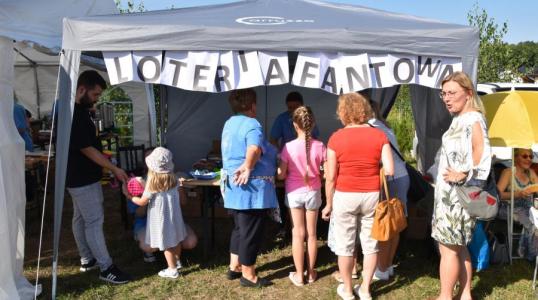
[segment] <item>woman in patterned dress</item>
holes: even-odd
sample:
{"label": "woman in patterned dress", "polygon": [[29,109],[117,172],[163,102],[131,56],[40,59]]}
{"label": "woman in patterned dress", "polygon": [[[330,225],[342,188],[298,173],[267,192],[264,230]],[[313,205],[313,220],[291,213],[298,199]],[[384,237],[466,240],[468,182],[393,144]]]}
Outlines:
{"label": "woman in patterned dress", "polygon": [[475,91],[473,84],[469,77],[463,72],[456,72],[444,78],[440,95],[448,110],[453,117],[450,128],[443,134],[435,190],[434,210],[432,222],[432,237],[438,242],[441,255],[439,271],[440,272],[441,290],[438,299],[452,299],[455,282],[460,281],[459,299],[471,299],[471,289],[472,267],[467,245],[471,241],[475,220],[461,204],[453,187],[457,184],[485,184],[490,171],[491,157],[491,152],[488,138],[483,106]]}

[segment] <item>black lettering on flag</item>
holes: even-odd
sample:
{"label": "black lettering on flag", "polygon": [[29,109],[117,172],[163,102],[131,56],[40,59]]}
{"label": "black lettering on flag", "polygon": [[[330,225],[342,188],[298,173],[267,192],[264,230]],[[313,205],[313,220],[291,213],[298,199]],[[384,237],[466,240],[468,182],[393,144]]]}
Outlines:
{"label": "black lettering on flag", "polygon": [[429,77],[433,77],[441,65],[441,60],[437,60],[435,66],[432,71],[432,58],[428,57],[425,62],[423,66],[422,63],[422,56],[418,56],[418,74],[421,75],[426,71],[426,68],[428,70],[427,75]]}
{"label": "black lettering on flag", "polygon": [[[397,60],[394,66],[394,77],[398,83],[409,83],[413,79],[415,71],[414,66],[411,60],[407,58],[402,58],[398,60]],[[408,73],[407,78],[402,78],[400,72],[399,73],[400,68],[398,67],[402,64],[407,64],[409,69]]]}
{"label": "black lettering on flag", "polygon": [[119,57],[114,57],[114,61],[116,69],[118,80],[119,84],[120,83],[128,81],[128,77],[122,77],[121,65],[119,59]]}
{"label": "black lettering on flag", "polygon": [[304,86],[307,78],[314,78],[316,77],[315,74],[309,73],[309,69],[319,69],[319,65],[311,62],[305,62],[300,82],[300,86]]}
{"label": "black lettering on flag", "polygon": [[360,84],[362,88],[370,87],[369,86],[368,65],[363,64],[361,67],[362,67],[362,76],[360,75],[354,67],[347,67],[346,70],[346,74],[350,91],[355,91],[359,89],[354,87],[354,79]]}
{"label": "black lettering on flag", "polygon": [[380,67],[381,67],[385,66],[385,62],[379,62],[377,63],[373,63],[369,65],[370,67],[370,68],[374,69],[375,79],[377,86],[377,88],[381,88],[383,87],[382,80],[380,73]]}
{"label": "black lettering on flag", "polygon": [[217,71],[215,79],[215,85],[218,92],[222,92],[221,83],[222,83],[226,86],[226,90],[231,90],[232,86],[229,80],[230,71],[228,67],[226,66],[217,66]]}
{"label": "black lettering on flag", "polygon": [[[161,65],[158,59],[154,57],[150,56],[144,56],[139,62],[137,68],[138,77],[144,82],[149,81],[154,81],[158,78],[160,77]],[[154,64],[155,67],[155,71],[152,77],[146,77],[143,71],[144,65],[148,62],[150,62]]]}
{"label": "black lettering on flag", "polygon": [[178,81],[180,72],[182,68],[187,66],[187,63],[175,60],[170,60],[169,63],[173,65],[175,65],[174,75],[172,85],[176,87],[178,87]]}
{"label": "black lettering on flag", "polygon": [[442,71],[435,85],[436,88],[440,88],[440,87],[442,80],[448,76],[453,74],[454,72],[453,66],[451,65],[446,65]]}
{"label": "black lettering on flag", "polygon": [[[321,89],[325,89],[326,86],[330,86],[331,89],[333,93],[337,93],[337,89],[336,80],[335,71],[334,67],[328,67],[325,73],[321,87]],[[329,79],[330,77],[330,81]]]}
{"label": "black lettering on flag", "polygon": [[[272,58],[274,59],[270,59],[268,67],[267,76],[265,79],[265,85],[269,85],[272,79],[279,79],[281,83],[287,83],[285,82],[286,80],[285,75],[279,62],[278,59]],[[275,70],[277,74],[273,74],[273,70]]]}
{"label": "black lettering on flag", "polygon": [[238,51],[239,57],[241,64],[241,68],[243,71],[244,72],[248,72],[248,67],[247,62],[245,56],[245,51]]}
{"label": "black lettering on flag", "polygon": [[200,81],[204,81],[208,79],[208,75],[202,75],[202,71],[206,71],[210,70],[210,66],[200,65],[195,65],[194,77],[193,88],[194,91],[207,91],[207,88],[203,86],[200,86]]}

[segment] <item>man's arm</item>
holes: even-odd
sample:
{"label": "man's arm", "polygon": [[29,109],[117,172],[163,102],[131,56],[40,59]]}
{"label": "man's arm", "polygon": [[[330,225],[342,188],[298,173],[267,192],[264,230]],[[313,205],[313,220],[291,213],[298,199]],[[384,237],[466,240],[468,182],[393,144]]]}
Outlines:
{"label": "man's arm", "polygon": [[114,165],[95,148],[91,146],[84,148],[80,149],[81,152],[92,161],[100,166],[111,170],[117,179],[123,182],[127,182],[129,178],[128,177],[124,170],[121,169]]}

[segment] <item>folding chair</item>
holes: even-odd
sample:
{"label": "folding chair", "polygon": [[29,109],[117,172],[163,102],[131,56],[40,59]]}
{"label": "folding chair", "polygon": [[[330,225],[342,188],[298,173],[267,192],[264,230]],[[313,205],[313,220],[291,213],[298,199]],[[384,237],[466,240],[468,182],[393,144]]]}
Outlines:
{"label": "folding chair", "polygon": [[[145,168],[144,155],[144,145],[136,145],[138,146],[117,147],[117,158],[118,166],[124,170],[130,177],[132,175],[137,176],[142,176],[144,172]],[[120,188],[120,209],[122,221],[126,230],[130,229],[130,223],[129,216],[127,210],[127,205],[125,197]]]}
{"label": "folding chair", "polygon": [[509,254],[510,264],[511,264],[513,259],[522,259],[526,257],[519,255],[520,254],[514,256],[514,241],[516,241],[520,242],[521,238],[525,235],[525,227],[521,226],[521,231],[518,233],[514,233],[514,227],[513,206],[509,205],[508,204],[507,211],[508,209],[507,216],[507,228],[508,236],[509,250]]}

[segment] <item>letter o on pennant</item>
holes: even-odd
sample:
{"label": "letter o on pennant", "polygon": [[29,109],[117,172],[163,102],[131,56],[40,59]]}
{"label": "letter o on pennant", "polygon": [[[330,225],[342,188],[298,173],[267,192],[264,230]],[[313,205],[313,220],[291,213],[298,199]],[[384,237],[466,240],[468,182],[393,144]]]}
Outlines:
{"label": "letter o on pennant", "polygon": [[[411,82],[415,72],[413,63],[410,59],[406,58],[402,58],[398,60],[397,60],[395,64],[394,65],[394,77],[398,83],[407,83]],[[399,68],[401,64],[407,64],[408,66],[409,72],[407,78],[402,79],[399,73]]]}
{"label": "letter o on pennant", "polygon": [[[161,65],[158,59],[154,57],[148,56],[144,56],[139,62],[137,69],[138,76],[142,81],[147,82],[152,82],[157,80],[160,76],[161,69]],[[150,62],[154,64],[155,70],[153,76],[149,77],[146,76],[143,71],[144,67],[144,65],[148,62]]]}

